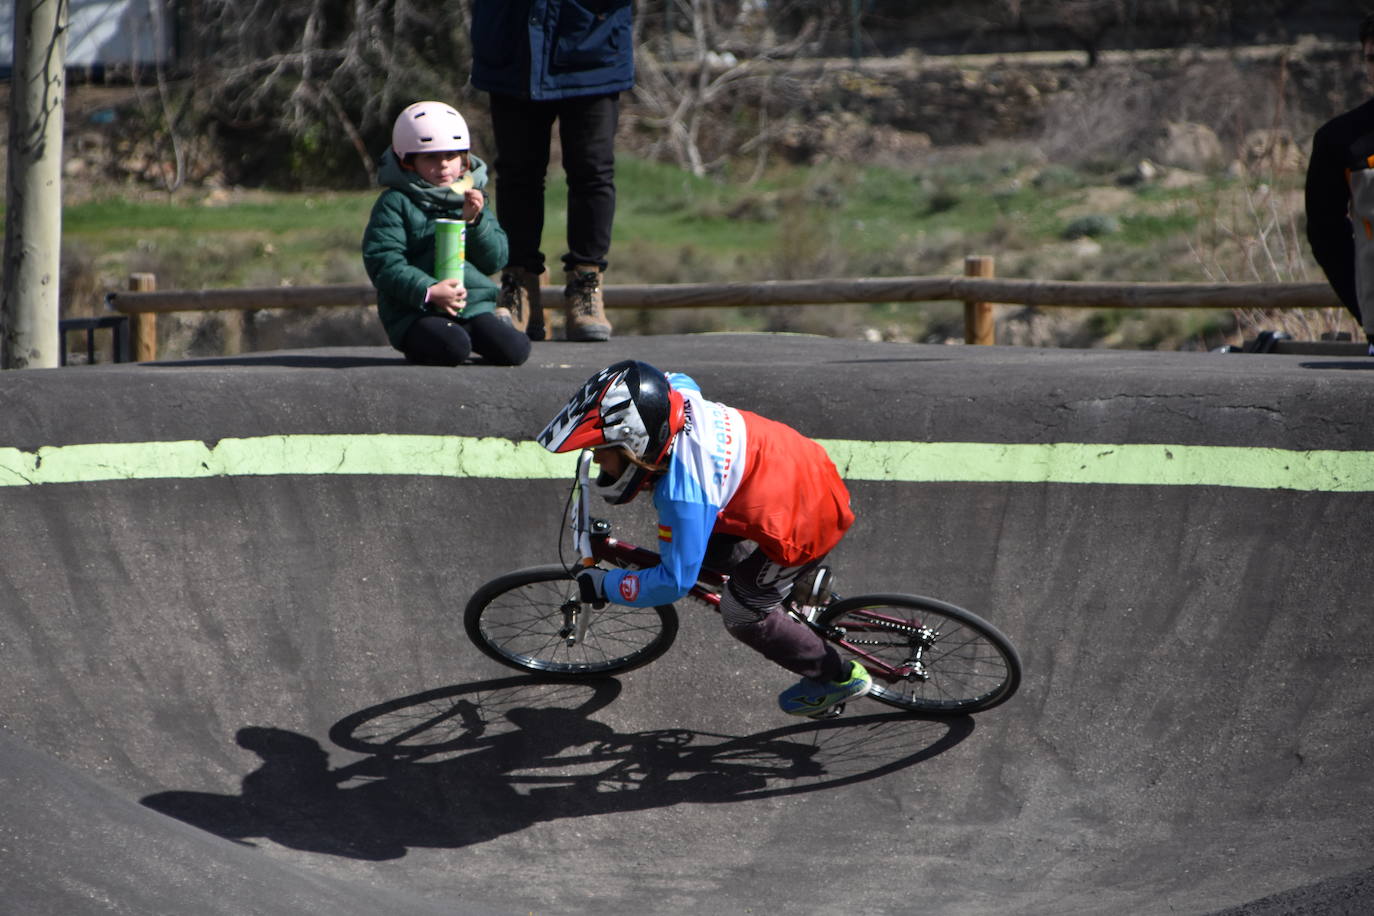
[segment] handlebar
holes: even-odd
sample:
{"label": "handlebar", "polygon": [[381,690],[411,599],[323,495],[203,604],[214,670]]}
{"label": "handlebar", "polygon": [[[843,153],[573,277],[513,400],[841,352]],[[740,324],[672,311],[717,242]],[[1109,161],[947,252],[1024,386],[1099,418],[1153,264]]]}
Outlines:
{"label": "handlebar", "polygon": [[[660,555],[650,549],[629,544],[610,537],[611,524],[603,519],[592,517],[590,510],[590,496],[592,451],[583,449],[578,458],[576,473],[567,508],[567,527],[576,556],[576,568],[568,571],[575,576],[579,570],[597,566],[597,553],[607,557],[610,565],[634,569],[646,568],[660,562]],[[689,594],[713,606],[718,601],[718,593],[729,575],[721,571],[704,567],[700,571],[698,581]],[[604,601],[588,602],[584,596],[581,600],[599,609],[609,602]]]}

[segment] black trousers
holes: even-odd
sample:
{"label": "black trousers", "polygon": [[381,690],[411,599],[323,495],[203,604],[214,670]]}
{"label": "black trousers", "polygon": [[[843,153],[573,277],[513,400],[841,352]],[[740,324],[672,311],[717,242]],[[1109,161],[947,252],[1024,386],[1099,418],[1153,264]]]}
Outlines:
{"label": "black trousers", "polygon": [[495,184],[497,216],[509,239],[509,265],[538,273],[544,269],[545,256],[540,247],[544,224],[544,200],[553,124],[557,120],[567,183],[567,250],[562,259],[566,269],[578,264],[593,264],[606,269],[616,202],[614,179],[614,143],[618,123],[619,93],[541,101],[491,94],[490,105],[496,147]]}
{"label": "black trousers", "polygon": [[401,350],[410,362],[434,366],[455,366],[465,362],[474,350],[492,364],[511,366],[523,365],[529,355],[531,346],[528,336],[489,312],[467,319],[428,314],[413,322],[402,342]]}

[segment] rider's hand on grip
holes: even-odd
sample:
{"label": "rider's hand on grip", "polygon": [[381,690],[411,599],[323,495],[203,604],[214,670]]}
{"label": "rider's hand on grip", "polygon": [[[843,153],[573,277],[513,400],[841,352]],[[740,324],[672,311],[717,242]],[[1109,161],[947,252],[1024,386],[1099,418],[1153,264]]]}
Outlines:
{"label": "rider's hand on grip", "polygon": [[595,567],[587,567],[578,573],[576,577],[580,593],[580,597],[583,602],[592,604],[594,608],[603,608],[607,602],[603,587],[603,581],[606,574],[605,570]]}

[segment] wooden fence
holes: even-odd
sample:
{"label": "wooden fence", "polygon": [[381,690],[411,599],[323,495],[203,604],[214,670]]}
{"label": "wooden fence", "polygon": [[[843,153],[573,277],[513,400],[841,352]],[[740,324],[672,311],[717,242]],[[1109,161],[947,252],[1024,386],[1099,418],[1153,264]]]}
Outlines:
{"label": "wooden fence", "polygon": [[[992,304],[1103,309],[1303,309],[1342,308],[1338,298],[1326,283],[1107,283],[1083,281],[1049,281],[995,278],[993,258],[975,255],[965,259],[965,276],[948,276],[645,285],[608,285],[603,289],[607,309],[721,308],[893,302],[964,302],[966,343],[993,345],[995,334]],[[107,308],[130,317],[133,358],[138,362],[157,359],[156,315],[169,312],[375,306],[377,294],[371,285],[344,284],[320,286],[158,291],[153,274],[133,274],[127,291],[108,293]],[[562,287],[550,286],[543,289],[544,307],[562,308]]]}

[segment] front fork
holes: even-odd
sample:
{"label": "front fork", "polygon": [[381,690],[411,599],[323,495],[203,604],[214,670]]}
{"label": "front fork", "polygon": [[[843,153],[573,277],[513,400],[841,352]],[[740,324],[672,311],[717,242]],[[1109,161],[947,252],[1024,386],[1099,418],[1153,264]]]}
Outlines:
{"label": "front fork", "polygon": [[563,624],[557,634],[569,648],[579,644],[584,640],[590,616],[588,605],[584,611],[584,606],[577,597],[564,602],[560,608],[563,618]]}

